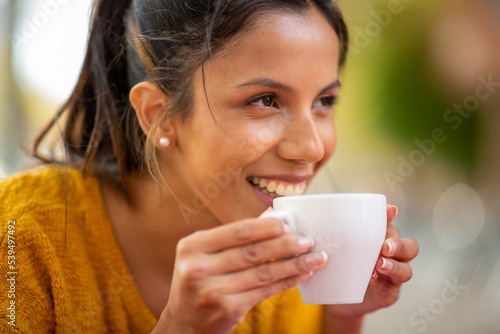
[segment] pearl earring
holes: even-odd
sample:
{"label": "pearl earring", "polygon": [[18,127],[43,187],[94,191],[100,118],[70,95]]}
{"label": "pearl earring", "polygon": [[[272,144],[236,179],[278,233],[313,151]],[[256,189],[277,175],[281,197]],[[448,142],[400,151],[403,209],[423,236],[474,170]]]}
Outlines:
{"label": "pearl earring", "polygon": [[165,148],[169,147],[171,143],[169,138],[167,137],[164,137],[160,138],[160,145]]}

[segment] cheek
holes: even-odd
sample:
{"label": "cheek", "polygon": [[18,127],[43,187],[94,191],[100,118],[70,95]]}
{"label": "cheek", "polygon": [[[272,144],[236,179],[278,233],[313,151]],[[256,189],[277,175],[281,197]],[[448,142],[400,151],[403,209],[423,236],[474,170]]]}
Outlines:
{"label": "cheek", "polygon": [[230,131],[233,136],[234,134],[233,146],[238,148],[237,153],[233,156],[243,162],[241,163],[251,162],[259,158],[263,154],[278,143],[282,136],[283,130],[283,122],[276,119],[272,120],[260,121],[245,124],[245,126],[236,126]]}
{"label": "cheek", "polygon": [[[191,141],[189,147],[186,151],[189,151],[189,164],[183,168],[183,172],[189,174],[191,179],[188,181],[192,187],[196,188],[203,187],[205,183],[214,181],[214,177],[218,181],[218,175],[225,175],[224,179],[233,180],[240,178],[242,169],[256,161],[272,148],[279,140],[282,126],[277,122],[238,122],[232,122],[231,125],[225,124],[222,129],[217,129],[217,131],[203,132],[203,129],[199,129],[197,138],[205,138],[202,140]],[[200,167],[203,166],[203,173],[199,172]]]}

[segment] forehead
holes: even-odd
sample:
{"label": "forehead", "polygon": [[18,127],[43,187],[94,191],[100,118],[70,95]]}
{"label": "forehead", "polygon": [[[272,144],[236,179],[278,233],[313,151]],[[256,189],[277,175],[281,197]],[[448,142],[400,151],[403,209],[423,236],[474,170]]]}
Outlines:
{"label": "forehead", "polygon": [[247,43],[255,38],[270,38],[277,37],[283,40],[291,40],[298,39],[301,41],[307,40],[313,42],[323,39],[322,42],[327,43],[333,43],[338,49],[339,45],[338,37],[334,29],[328,22],[321,12],[313,5],[310,9],[306,10],[302,13],[285,10],[263,10],[262,12],[254,13],[251,18],[251,22],[247,24],[245,28],[226,44],[220,51],[222,55],[229,55],[241,48],[243,44]]}
{"label": "forehead", "polygon": [[225,77],[252,76],[281,77],[289,75],[289,80],[306,80],[318,71],[328,73],[329,81],[338,74],[339,49],[339,41],[336,33],[333,28],[319,11],[314,7],[302,14],[280,11],[275,11],[258,14],[250,28],[236,36],[222,51],[207,62],[207,69],[217,69],[224,72]]}

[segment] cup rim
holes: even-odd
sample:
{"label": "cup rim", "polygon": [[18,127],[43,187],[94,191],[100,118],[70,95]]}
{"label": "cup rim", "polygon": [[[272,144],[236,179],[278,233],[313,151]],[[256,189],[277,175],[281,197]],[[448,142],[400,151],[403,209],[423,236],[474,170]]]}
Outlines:
{"label": "cup rim", "polygon": [[328,198],[353,198],[358,197],[356,198],[377,197],[381,197],[385,198],[387,197],[383,194],[377,193],[326,193],[322,194],[310,194],[296,195],[280,197],[275,198],[274,201],[279,200],[279,201],[283,200],[292,199],[304,198],[305,197],[309,199]]}

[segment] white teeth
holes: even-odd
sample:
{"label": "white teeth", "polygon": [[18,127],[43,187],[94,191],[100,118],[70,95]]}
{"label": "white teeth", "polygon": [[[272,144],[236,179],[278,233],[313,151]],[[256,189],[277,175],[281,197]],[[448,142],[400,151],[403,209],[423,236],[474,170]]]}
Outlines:
{"label": "white teeth", "polygon": [[301,195],[303,192],[303,188],[300,184],[299,186],[295,187],[294,191],[294,195]]}
{"label": "white teeth", "polygon": [[272,181],[267,184],[267,190],[270,192],[275,192],[277,187],[277,183],[274,181]]}
{"label": "white teeth", "polygon": [[283,184],[279,184],[276,189],[275,192],[276,194],[280,196],[284,196],[285,192],[285,188]]}
{"label": "white teeth", "polygon": [[283,196],[302,195],[305,189],[305,183],[303,182],[296,184],[280,183],[280,181],[263,179],[256,177],[250,177],[248,180],[253,184],[263,193],[274,198],[279,196]]}

